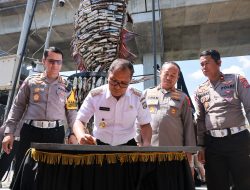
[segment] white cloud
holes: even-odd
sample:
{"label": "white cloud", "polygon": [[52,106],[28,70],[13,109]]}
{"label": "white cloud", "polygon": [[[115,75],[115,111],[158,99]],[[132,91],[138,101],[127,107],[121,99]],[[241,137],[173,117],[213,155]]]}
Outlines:
{"label": "white cloud", "polygon": [[229,67],[222,70],[223,73],[234,73],[241,74],[241,75],[245,76],[245,74],[243,70],[244,69],[240,67],[235,65],[233,65]]}
{"label": "white cloud", "polygon": [[243,65],[243,68],[250,68],[250,58],[244,57],[242,56],[238,58],[239,62]]}
{"label": "white cloud", "polygon": [[204,76],[201,70],[199,70],[194,72],[188,75],[190,76],[190,77],[197,80],[199,79],[203,79],[204,77]]}

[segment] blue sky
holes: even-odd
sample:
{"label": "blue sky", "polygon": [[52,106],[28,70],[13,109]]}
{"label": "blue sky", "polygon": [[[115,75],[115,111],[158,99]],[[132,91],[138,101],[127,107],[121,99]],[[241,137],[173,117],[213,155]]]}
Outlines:
{"label": "blue sky", "polygon": [[[190,95],[193,100],[192,94],[193,95],[195,90],[197,89],[198,85],[206,81],[206,79],[203,74],[200,67],[199,59],[195,60],[181,61],[176,61],[179,65],[180,66]],[[222,60],[221,71],[224,73],[238,73],[246,77],[250,83],[250,56],[239,56],[237,57],[222,57],[221,60]],[[143,66],[141,65],[135,65],[134,68],[135,68],[135,72],[134,76],[143,74]],[[144,84],[141,83],[133,85],[134,87],[140,90],[143,90],[143,85]]]}

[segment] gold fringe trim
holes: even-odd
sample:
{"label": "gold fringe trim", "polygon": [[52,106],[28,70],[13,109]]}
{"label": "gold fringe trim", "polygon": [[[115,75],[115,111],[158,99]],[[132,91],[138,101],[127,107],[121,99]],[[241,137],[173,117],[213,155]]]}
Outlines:
{"label": "gold fringe trim", "polygon": [[123,164],[123,163],[144,162],[155,162],[176,161],[182,161],[183,159],[187,159],[186,154],[183,152],[147,152],[149,153],[144,152],[124,153],[94,154],[93,153],[89,154],[73,154],[57,153],[41,151],[35,149],[31,149],[31,157],[36,161],[42,162],[44,163],[56,165],[56,164],[69,165],[90,165],[95,164],[102,165],[104,162],[110,164],[118,163]]}

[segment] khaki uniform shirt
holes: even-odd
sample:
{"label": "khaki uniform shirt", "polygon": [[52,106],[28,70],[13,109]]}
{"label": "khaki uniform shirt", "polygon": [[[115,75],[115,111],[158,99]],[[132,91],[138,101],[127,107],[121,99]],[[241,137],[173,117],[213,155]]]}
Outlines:
{"label": "khaki uniform shirt", "polygon": [[37,120],[50,121],[63,120],[67,119],[68,125],[72,127],[76,117],[77,111],[76,112],[77,107],[71,105],[68,98],[72,91],[67,89],[66,82],[60,75],[56,81],[50,82],[46,76],[46,73],[43,73],[30,76],[24,81],[14,101],[6,121],[4,124],[5,129],[5,133],[14,133],[18,124],[21,119],[26,120]]}
{"label": "khaki uniform shirt", "polygon": [[[213,129],[222,129],[234,127],[246,126],[247,124],[246,117],[249,122],[250,120],[250,86],[245,78],[239,75],[231,74],[222,74],[220,79],[215,85],[211,84],[209,80],[199,86],[195,94],[196,105],[197,119],[197,125],[198,145],[204,145],[204,136],[206,131]],[[241,103],[243,104],[246,115],[245,118]]]}
{"label": "khaki uniform shirt", "polygon": [[152,128],[152,136],[151,145],[154,146],[195,146],[196,144],[194,129],[192,114],[192,111],[190,106],[190,102],[186,94],[174,88],[172,91],[167,91],[163,89],[159,86],[155,87],[155,88],[146,90],[146,100],[151,114],[152,120],[151,124]]}

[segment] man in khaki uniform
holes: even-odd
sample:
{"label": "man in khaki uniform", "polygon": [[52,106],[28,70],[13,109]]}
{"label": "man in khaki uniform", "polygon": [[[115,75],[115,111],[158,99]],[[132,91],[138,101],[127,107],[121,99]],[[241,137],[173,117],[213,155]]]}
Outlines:
{"label": "man in khaki uniform", "polygon": [[[180,69],[178,65],[174,62],[165,62],[162,66],[160,73],[160,85],[154,88],[146,90],[146,101],[150,111],[152,119],[151,123],[152,129],[152,133],[151,146],[195,146],[196,144],[193,121],[192,115],[192,111],[189,99],[186,94],[175,88],[175,85],[179,77]],[[136,138],[139,143],[141,142],[140,136],[139,134]],[[191,161],[191,154],[187,154],[190,161]]]}
{"label": "man in khaki uniform", "polygon": [[[197,123],[198,145],[204,146],[204,150],[200,152],[199,157],[200,161],[205,163],[206,173],[206,178],[208,190],[230,190],[230,175],[232,176],[233,182],[237,189],[242,190],[246,190],[250,189],[250,134],[247,128],[248,124],[246,120],[250,121],[250,86],[245,77],[235,74],[224,74],[220,72],[221,61],[219,52],[215,50],[202,51],[200,55],[200,61],[202,72],[208,79],[207,81],[199,86],[197,90],[195,99],[197,104]],[[245,114],[243,113],[242,105],[244,106]]]}
{"label": "man in khaki uniform", "polygon": [[27,151],[30,146],[31,142],[46,143],[63,143],[65,135],[64,128],[64,121],[67,117],[68,126],[72,127],[77,113],[76,108],[77,110],[76,104],[73,104],[75,99],[69,100],[68,97],[72,98],[71,89],[68,89],[67,83],[59,74],[62,67],[63,58],[63,54],[61,50],[55,47],[51,47],[45,50],[43,60],[42,60],[45,67],[45,72],[43,73],[30,76],[24,81],[14,101],[7,119],[3,126],[5,129],[5,136],[2,143],[3,150],[8,154],[9,154],[13,147],[14,135],[17,126],[22,117],[24,123],[20,133],[20,145],[16,155],[16,163],[14,175],[16,175],[26,151]]}

